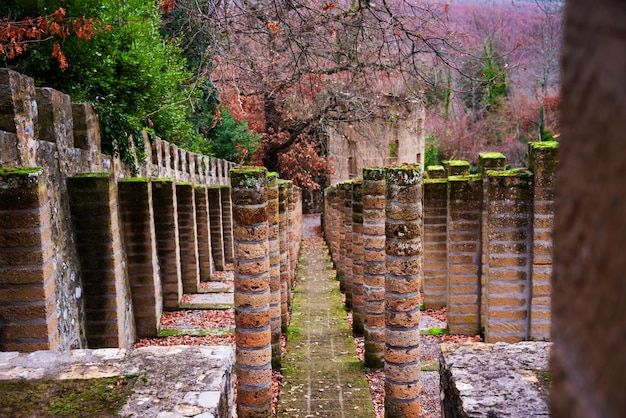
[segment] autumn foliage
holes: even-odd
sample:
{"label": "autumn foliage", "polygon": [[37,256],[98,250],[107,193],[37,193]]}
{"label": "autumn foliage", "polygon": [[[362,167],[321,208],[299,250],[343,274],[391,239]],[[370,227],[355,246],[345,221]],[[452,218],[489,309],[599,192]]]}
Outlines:
{"label": "autumn foliage", "polygon": [[[68,67],[68,61],[62,50],[60,43],[70,36],[75,36],[81,39],[90,40],[94,35],[96,30],[102,29],[95,24],[95,19],[88,19],[84,17],[74,18],[67,18],[65,9],[61,7],[50,15],[33,18],[29,17],[18,21],[12,21],[8,18],[0,18],[0,53],[9,59],[15,58],[27,50],[30,43],[48,41],[53,41],[52,56],[58,60],[60,68],[64,69]],[[105,29],[110,30],[110,26],[104,26]]]}

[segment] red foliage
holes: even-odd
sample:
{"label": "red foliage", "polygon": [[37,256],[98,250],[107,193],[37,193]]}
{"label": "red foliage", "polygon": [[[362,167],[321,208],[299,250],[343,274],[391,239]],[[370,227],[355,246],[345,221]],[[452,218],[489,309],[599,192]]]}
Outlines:
{"label": "red foliage", "polygon": [[60,42],[73,35],[78,38],[88,40],[92,38],[97,30],[103,29],[110,30],[107,26],[96,28],[95,19],[79,18],[66,18],[66,11],[61,7],[49,15],[32,18],[28,17],[19,21],[12,21],[7,18],[0,19],[0,54],[4,54],[9,59],[13,59],[26,51],[29,43],[46,41],[52,39],[54,40],[52,56],[58,60],[61,69],[67,68],[68,62],[61,48]]}

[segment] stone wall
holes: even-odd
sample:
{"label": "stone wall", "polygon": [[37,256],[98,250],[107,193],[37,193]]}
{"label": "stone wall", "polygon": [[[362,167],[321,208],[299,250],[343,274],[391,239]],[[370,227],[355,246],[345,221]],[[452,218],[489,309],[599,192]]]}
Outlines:
{"label": "stone wall", "polygon": [[[422,183],[423,197],[414,201],[415,208],[423,208],[423,221],[421,228],[423,259],[421,266],[423,302],[426,308],[447,307],[449,331],[456,334],[483,334],[486,342],[515,342],[527,340],[549,341],[552,261],[552,237],[554,182],[558,145],[555,141],[529,144],[529,169],[504,170],[504,156],[496,153],[481,154],[478,174],[470,175],[470,165],[463,161],[448,161],[445,166],[429,167]],[[348,181],[333,185],[325,191],[324,229],[340,280],[352,280],[354,251],[350,251],[354,236],[343,233],[348,219],[345,202],[346,190],[352,190],[354,182]],[[365,301],[371,300],[374,290],[368,283],[372,274],[368,270],[374,255],[380,258],[380,253],[374,253],[370,248],[386,248],[389,260],[390,242],[384,246],[379,242],[384,236],[373,237],[370,225],[373,211],[384,212],[384,206],[372,206],[371,183],[372,168],[365,168],[364,173],[363,211]],[[373,318],[365,306],[365,336],[366,358],[376,358],[376,351],[368,352],[368,347],[376,347],[377,341],[367,322]],[[384,265],[375,268],[377,274],[385,273]],[[352,283],[342,283],[348,293]]]}
{"label": "stone wall", "polygon": [[[126,347],[134,341],[136,332],[143,336],[156,335],[162,309],[177,309],[184,288],[193,292],[200,275],[209,275],[213,264],[209,254],[219,253],[227,258],[216,268],[223,268],[226,260],[232,262],[232,231],[229,170],[233,163],[188,152],[158,138],[145,137],[147,161],[138,165],[139,177],[131,180],[130,170],[117,159],[101,154],[98,119],[92,108],[84,104],[72,104],[69,96],[49,88],[36,88],[32,79],[7,69],[0,69],[0,350],[32,351],[42,349],[66,349],[92,347]],[[215,206],[210,189],[216,188],[219,205]],[[215,209],[219,210],[219,223],[212,224]],[[225,228],[221,218],[231,223]],[[187,261],[181,271],[181,259]]]}

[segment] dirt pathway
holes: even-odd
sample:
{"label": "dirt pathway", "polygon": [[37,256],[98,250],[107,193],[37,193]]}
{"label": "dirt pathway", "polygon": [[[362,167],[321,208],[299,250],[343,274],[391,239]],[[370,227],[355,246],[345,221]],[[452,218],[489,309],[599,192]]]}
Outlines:
{"label": "dirt pathway", "polygon": [[304,217],[303,223],[303,241],[299,264],[297,284],[294,294],[290,327],[288,333],[287,351],[283,361],[283,382],[276,416],[300,418],[311,417],[373,418],[374,414],[368,385],[361,362],[357,358],[353,338],[342,304],[341,297],[329,257],[320,232],[318,215]]}

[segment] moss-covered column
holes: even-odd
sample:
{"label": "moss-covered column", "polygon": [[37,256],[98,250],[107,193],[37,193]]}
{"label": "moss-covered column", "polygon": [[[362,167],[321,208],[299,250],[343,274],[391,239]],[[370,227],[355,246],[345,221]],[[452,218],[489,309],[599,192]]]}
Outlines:
{"label": "moss-covered column", "polygon": [[281,328],[282,332],[287,332],[288,324],[288,300],[290,293],[290,288],[288,256],[288,220],[287,222],[288,209],[287,180],[278,180],[278,187],[279,209],[279,236],[280,258],[280,282],[281,308]]}
{"label": "moss-covered column", "polygon": [[363,314],[364,324],[364,362],[366,367],[375,368],[382,368],[384,359],[385,331],[384,305],[385,291],[385,198],[385,168],[368,167],[363,169],[363,224],[364,258],[363,288],[364,296]]}
{"label": "moss-covered column", "polygon": [[353,302],[352,300],[353,282],[352,271],[353,259],[352,240],[353,236],[352,227],[353,220],[352,219],[353,182],[353,181],[347,181],[343,183],[344,193],[343,222],[343,230],[344,232],[340,246],[344,250],[342,264],[343,278],[345,290],[345,303],[346,309],[352,309]]}
{"label": "moss-covered column", "polygon": [[269,229],[268,243],[269,251],[270,299],[270,309],[272,337],[272,365],[275,370],[280,370],[281,362],[281,289],[280,262],[281,255],[280,250],[280,235],[279,226],[280,222],[279,213],[279,200],[278,177],[277,173],[272,172],[268,174],[268,190],[267,213]]}
{"label": "moss-covered column", "polygon": [[135,338],[135,327],[128,278],[124,265],[124,258],[119,220],[116,182],[110,173],[96,173],[69,177],[67,181],[72,222],[75,231],[77,251],[79,258],[85,303],[85,323],[88,346],[92,348],[111,347],[125,348],[132,344]]}
{"label": "moss-covered column", "polygon": [[0,316],[2,320],[2,336],[0,340],[0,350],[30,352],[40,350],[55,350],[59,344],[59,340],[55,278],[54,247],[52,240],[51,212],[42,168],[0,168]]}
{"label": "moss-covered column", "polygon": [[224,239],[223,243],[224,247],[224,259],[227,264],[233,263],[234,259],[233,234],[232,204],[230,187],[226,186],[221,188],[220,196],[222,211],[223,235]]}
{"label": "moss-covered column", "polygon": [[270,261],[269,257],[268,190],[267,171],[263,168],[242,167],[230,170],[230,177],[232,189],[234,232],[234,278],[235,290],[234,297],[236,324],[236,370],[238,382],[237,393],[237,410],[239,418],[254,417],[263,418],[271,416],[271,370],[272,353],[270,315]]}
{"label": "moss-covered column", "polygon": [[219,271],[224,271],[225,266],[224,249],[224,238],[222,216],[223,212],[222,209],[221,190],[221,186],[208,186],[209,213],[211,232],[212,255],[213,257],[215,269]]}
{"label": "moss-covered column", "polygon": [[421,279],[423,210],[422,203],[422,174],[419,166],[390,167],[386,171],[386,187],[385,224],[386,246],[385,314],[385,416],[390,417],[415,417],[419,415],[420,369],[420,298]]}
{"label": "moss-covered column", "polygon": [[533,234],[531,290],[530,335],[530,340],[550,340],[552,279],[553,262],[552,251],[552,235],[554,220],[554,185],[556,174],[558,151],[558,142],[538,142],[529,144],[529,168],[534,173],[533,194]]}
{"label": "moss-covered column", "polygon": [[180,260],[177,207],[174,183],[169,179],[152,179],[152,191],[153,207],[158,209],[154,211],[157,252],[159,262],[164,310],[178,310],[183,293],[182,286]]}
{"label": "moss-covered column", "polygon": [[488,199],[488,241],[486,249],[488,257],[489,272],[485,295],[486,299],[485,341],[491,343],[502,341],[512,343],[528,339],[529,326],[531,249],[529,244],[531,236],[531,201],[532,173],[526,170],[513,170],[505,172],[488,171],[489,192]]}
{"label": "moss-covered column", "polygon": [[211,252],[211,233],[209,215],[208,193],[206,185],[194,185],[194,191],[196,214],[196,219],[198,246],[198,259],[201,281],[208,281],[213,273],[214,269],[213,260]]}
{"label": "moss-covered column", "polygon": [[364,329],[363,309],[364,303],[363,278],[364,271],[363,264],[364,260],[363,229],[363,181],[356,181],[353,183],[352,204],[352,291],[353,313],[353,332],[357,335],[363,335]]}
{"label": "moss-covered column", "polygon": [[469,175],[469,164],[462,161],[452,161],[451,172],[457,174],[448,177],[447,245],[448,298],[447,312],[448,326],[451,333],[460,334],[480,334],[479,301],[479,296],[481,292],[478,274],[480,241],[480,200],[482,185],[479,177]]}
{"label": "moss-covered column", "polygon": [[118,187],[119,202],[123,236],[127,259],[127,269],[130,282],[137,333],[138,337],[156,337],[160,329],[160,322],[163,306],[162,291],[157,254],[154,215],[152,203],[152,186],[150,181],[144,178],[130,178],[120,180]]}
{"label": "moss-covered column", "polygon": [[428,177],[423,180],[424,202],[424,260],[423,297],[425,307],[437,309],[447,305],[447,226],[447,180],[443,166],[429,166],[427,170]]}
{"label": "moss-covered column", "polygon": [[181,262],[181,277],[184,293],[197,293],[199,286],[199,280],[200,274],[199,270],[196,215],[194,189],[192,183],[186,182],[176,183],[177,212],[178,216],[179,239]]}
{"label": "moss-covered column", "polygon": [[478,174],[481,176],[482,190],[480,198],[481,224],[479,248],[479,253],[481,257],[479,270],[478,270],[480,282],[480,292],[479,297],[481,325],[484,329],[485,324],[482,318],[486,318],[486,283],[488,282],[489,264],[487,252],[488,238],[488,187],[489,183],[488,178],[487,171],[504,171],[506,159],[501,153],[491,152],[489,153],[479,153],[479,161]]}

